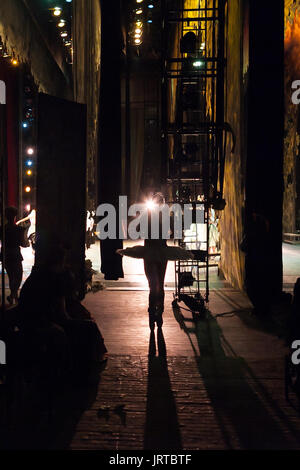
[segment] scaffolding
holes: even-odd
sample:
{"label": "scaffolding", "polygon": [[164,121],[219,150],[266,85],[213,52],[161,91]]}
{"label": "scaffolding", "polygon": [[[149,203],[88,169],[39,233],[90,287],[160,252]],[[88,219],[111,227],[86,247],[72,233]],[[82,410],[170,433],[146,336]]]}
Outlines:
{"label": "scaffolding", "polygon": [[194,217],[197,210],[203,211],[201,227],[194,223],[189,231],[184,232],[179,245],[194,252],[194,260],[176,262],[176,289],[173,302],[184,301],[191,310],[200,313],[209,299],[209,271],[211,266],[209,248],[210,233],[212,226],[212,211],[224,209],[223,186],[226,140],[226,126],[224,122],[224,71],[225,67],[224,46],[225,10],[226,0],[162,0],[162,131],[163,179],[168,184],[169,202],[183,204],[191,203],[194,208]]}

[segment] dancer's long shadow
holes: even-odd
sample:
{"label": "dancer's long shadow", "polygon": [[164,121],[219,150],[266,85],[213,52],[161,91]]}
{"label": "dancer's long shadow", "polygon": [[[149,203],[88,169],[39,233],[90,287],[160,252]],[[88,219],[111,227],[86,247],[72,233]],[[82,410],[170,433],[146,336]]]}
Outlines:
{"label": "dancer's long shadow", "polygon": [[144,439],[144,449],[159,450],[178,450],[182,449],[181,438],[174,396],[172,390],[168,371],[166,346],[162,330],[158,328],[157,333],[157,338],[158,356],[156,356],[156,350],[155,333],[152,331],[150,335],[149,348],[148,375],[147,404],[147,409]]}
{"label": "dancer's long shadow", "polygon": [[[225,338],[219,325],[215,318],[208,311],[206,319],[193,323],[191,327],[187,327],[187,323],[179,307],[173,307],[174,315],[180,326],[187,335],[193,348],[199,372],[202,378],[219,426],[224,444],[226,448],[261,449],[284,449],[295,448],[288,434],[294,435],[292,441],[296,442],[300,439],[299,433],[260,380],[256,377],[252,370],[244,359],[236,355],[232,347]],[[196,349],[192,339],[193,334],[196,338],[200,354]]]}

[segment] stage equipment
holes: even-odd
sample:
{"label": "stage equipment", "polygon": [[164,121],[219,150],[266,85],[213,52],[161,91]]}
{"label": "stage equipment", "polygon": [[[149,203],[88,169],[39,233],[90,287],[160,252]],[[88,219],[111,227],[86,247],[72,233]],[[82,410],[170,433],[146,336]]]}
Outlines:
{"label": "stage equipment", "polygon": [[[163,29],[162,37],[162,154],[164,158],[163,175],[169,187],[170,203],[176,202],[182,204],[193,203],[193,223],[189,230],[183,231],[182,239],[179,243],[183,248],[194,251],[194,260],[176,261],[176,272],[174,302],[184,301],[190,310],[200,312],[209,298],[209,270],[212,265],[209,254],[209,216],[211,208],[223,210],[226,204],[223,195],[223,185],[228,126],[224,121],[224,72],[226,63],[224,55],[225,27],[225,0],[217,0],[213,2],[195,2],[197,8],[190,2],[161,0]],[[197,223],[196,213],[198,204],[203,212],[202,223]],[[176,34],[181,38],[179,46],[170,48]]]}

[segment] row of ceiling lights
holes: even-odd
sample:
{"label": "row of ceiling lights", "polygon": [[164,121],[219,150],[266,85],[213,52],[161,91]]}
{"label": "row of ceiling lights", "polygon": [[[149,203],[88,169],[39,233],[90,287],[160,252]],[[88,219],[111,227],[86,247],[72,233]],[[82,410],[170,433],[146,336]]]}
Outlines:
{"label": "row of ceiling lights", "polygon": [[[136,0],[136,3],[140,5],[134,11],[134,22],[131,29],[131,35],[133,39],[133,44],[137,46],[141,45],[142,44],[143,36],[143,28],[144,24],[143,19],[143,14],[145,13],[144,8],[144,0]],[[148,3],[147,6],[148,9],[151,10],[155,7],[153,3]],[[147,23],[152,23],[152,19],[148,17]]]}
{"label": "row of ceiling lights", "polygon": [[[60,32],[60,36],[63,40],[65,46],[69,48],[70,48],[70,52],[72,55],[72,40],[69,36],[68,30],[64,29],[66,25],[66,20],[62,19],[61,17],[63,12],[62,8],[57,6],[51,9],[54,17],[59,19],[58,24],[57,22],[57,27],[63,31]],[[0,57],[6,58],[10,60],[10,61],[13,66],[17,66],[19,65],[19,61],[15,56],[14,54],[9,54],[4,44],[0,41]],[[72,0],[66,0],[66,3],[72,3]]]}
{"label": "row of ceiling lights", "polygon": [[[66,25],[66,20],[62,18],[63,10],[62,8],[57,6],[51,9],[52,11],[53,16],[58,19],[57,27],[61,30],[60,35],[60,36],[63,40],[64,44],[66,47],[70,47],[72,50],[72,40],[69,35],[68,31],[65,29]],[[66,0],[67,3],[71,3],[73,1],[71,0]]]}

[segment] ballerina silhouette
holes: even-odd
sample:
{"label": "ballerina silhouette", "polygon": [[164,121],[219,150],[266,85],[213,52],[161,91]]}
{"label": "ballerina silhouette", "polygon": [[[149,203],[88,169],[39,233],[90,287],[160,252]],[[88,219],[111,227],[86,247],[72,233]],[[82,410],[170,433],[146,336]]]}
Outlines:
{"label": "ballerina silhouette", "polygon": [[[151,207],[148,212],[148,233],[150,236],[145,241],[144,246],[136,246],[120,250],[116,250],[118,254],[135,258],[140,258],[144,259],[144,270],[148,281],[149,289],[149,305],[148,309],[149,317],[149,325],[152,331],[155,327],[155,322],[160,329],[163,324],[164,301],[165,295],[164,286],[164,282],[168,260],[188,259],[193,258],[193,254],[179,247],[169,247],[166,240],[163,236],[162,229],[161,210],[165,203],[165,199],[162,193],[158,192],[153,195]],[[159,238],[151,238],[151,211],[158,211],[159,219]]]}

